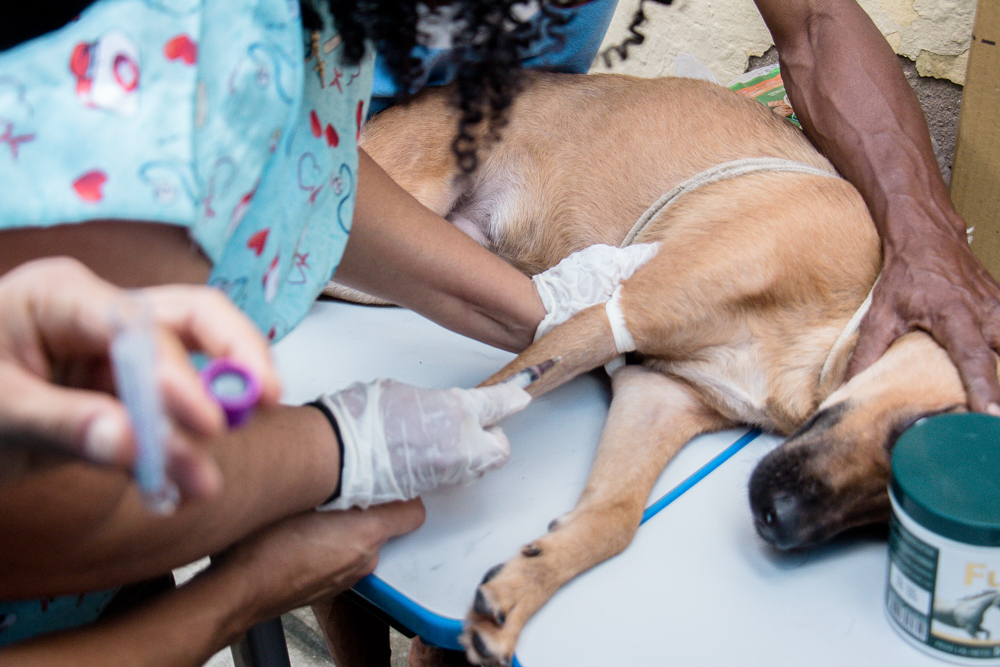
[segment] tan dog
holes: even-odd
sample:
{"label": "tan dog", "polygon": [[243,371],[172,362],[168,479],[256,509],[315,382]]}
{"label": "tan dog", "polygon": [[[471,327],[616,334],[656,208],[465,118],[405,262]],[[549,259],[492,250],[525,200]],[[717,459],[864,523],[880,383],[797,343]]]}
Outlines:
{"label": "tan dog", "polygon": [[[887,519],[887,456],[898,432],[921,416],[965,406],[965,394],[949,358],[926,335],[905,335],[875,366],[840,387],[855,338],[849,325],[876,279],[880,263],[880,243],[863,200],[796,128],[758,104],[718,86],[687,79],[648,80],[615,75],[535,75],[513,106],[501,143],[491,148],[472,178],[460,179],[450,148],[456,120],[441,90],[379,115],[364,128],[362,146],[411,194],[529,275],[547,269],[572,252],[597,243],[619,245],[651,204],[680,184],[707,171],[706,183],[683,191],[668,207],[650,213],[634,242],[660,242],[659,253],[622,285],[620,307],[642,363],[614,373],[612,404],[591,475],[575,509],[552,523],[549,533],[524,547],[518,556],[490,571],[477,591],[462,639],[472,662],[508,665],[523,625],[564,582],[625,548],[637,529],[650,490],[665,464],[694,436],[744,423],[793,437],[763,461],[751,480],[751,503],[760,534],[782,548],[814,543],[854,525]],[[583,311],[542,338],[487,382],[496,382],[521,369],[557,356],[562,360],[530,389],[540,394],[618,355],[604,305]],[[747,158],[760,169],[713,181],[713,168]]]}

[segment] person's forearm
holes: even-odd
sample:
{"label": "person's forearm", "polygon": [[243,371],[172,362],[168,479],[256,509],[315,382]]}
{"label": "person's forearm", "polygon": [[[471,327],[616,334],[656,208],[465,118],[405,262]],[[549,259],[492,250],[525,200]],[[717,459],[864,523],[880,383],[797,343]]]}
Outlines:
{"label": "person's forearm", "polygon": [[359,185],[352,228],[344,255],[335,275],[337,281],[409,308],[448,328],[503,349],[518,351],[528,347],[545,311],[530,279],[484,248],[446,221],[421,205],[400,187],[363,151],[359,151]]}
{"label": "person's forearm", "polygon": [[212,499],[182,504],[174,516],[157,518],[145,509],[134,485],[125,474],[74,463],[53,466],[0,486],[0,545],[0,600],[75,592],[109,587],[157,575],[220,550],[255,529],[287,515],[319,505],[328,499],[339,481],[339,452],[327,419],[316,408],[281,406],[259,411],[250,423],[210,444],[224,478],[222,492]]}
{"label": "person's forearm", "polygon": [[185,585],[123,615],[81,629],[38,638],[0,651],[0,663],[14,667],[26,667],[58,665],[65,667],[100,665],[104,667],[198,667],[217,651],[236,640],[256,619],[251,596],[245,595],[248,585],[252,585],[230,567],[209,569]]}
{"label": "person's forearm", "polygon": [[[863,9],[852,0],[801,0],[797,2],[756,0],[780,53],[782,75],[791,102],[808,136],[859,190],[871,209],[888,258],[926,231],[943,232],[964,239],[964,226],[951,204],[946,186],[941,177],[922,110],[889,45]],[[935,230],[917,229],[916,225],[934,225]]]}

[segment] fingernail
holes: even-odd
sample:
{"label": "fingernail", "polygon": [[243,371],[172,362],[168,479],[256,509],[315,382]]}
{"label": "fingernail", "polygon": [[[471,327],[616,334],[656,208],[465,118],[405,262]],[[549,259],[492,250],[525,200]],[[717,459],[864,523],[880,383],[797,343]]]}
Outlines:
{"label": "fingernail", "polygon": [[101,415],[93,420],[86,431],[84,446],[84,454],[90,460],[101,463],[114,463],[119,459],[125,432],[122,423],[110,415]]}
{"label": "fingernail", "polygon": [[1000,406],[996,403],[990,403],[986,408],[986,413],[990,415],[1000,417]]}

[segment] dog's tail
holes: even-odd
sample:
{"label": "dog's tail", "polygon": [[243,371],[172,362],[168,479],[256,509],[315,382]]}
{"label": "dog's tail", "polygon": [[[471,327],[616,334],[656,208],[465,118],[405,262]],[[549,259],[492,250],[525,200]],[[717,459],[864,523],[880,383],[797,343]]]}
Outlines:
{"label": "dog's tail", "polygon": [[480,386],[496,384],[529,367],[557,357],[559,361],[526,389],[534,396],[543,394],[583,373],[602,365],[616,357],[618,353],[604,304],[598,304],[580,312],[545,335]]}

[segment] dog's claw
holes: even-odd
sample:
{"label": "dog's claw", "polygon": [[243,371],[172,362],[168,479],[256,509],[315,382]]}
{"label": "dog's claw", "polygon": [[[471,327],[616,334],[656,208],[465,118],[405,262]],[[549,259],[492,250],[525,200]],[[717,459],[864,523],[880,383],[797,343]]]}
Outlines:
{"label": "dog's claw", "polygon": [[481,589],[477,589],[473,606],[473,610],[480,615],[492,618],[497,625],[503,625],[506,620],[506,615],[502,610],[498,609],[494,610],[486,596]]}
{"label": "dog's claw", "polygon": [[486,584],[496,576],[500,571],[504,567],[502,563],[493,567],[487,571],[479,585]]}
{"label": "dog's claw", "polygon": [[478,632],[473,631],[471,635],[471,641],[473,649],[479,658],[487,664],[497,664],[506,665],[510,663],[494,655],[488,648],[484,640]]}
{"label": "dog's claw", "polygon": [[492,615],[489,605],[481,589],[477,589],[474,600],[473,611],[478,614],[488,616]]}

